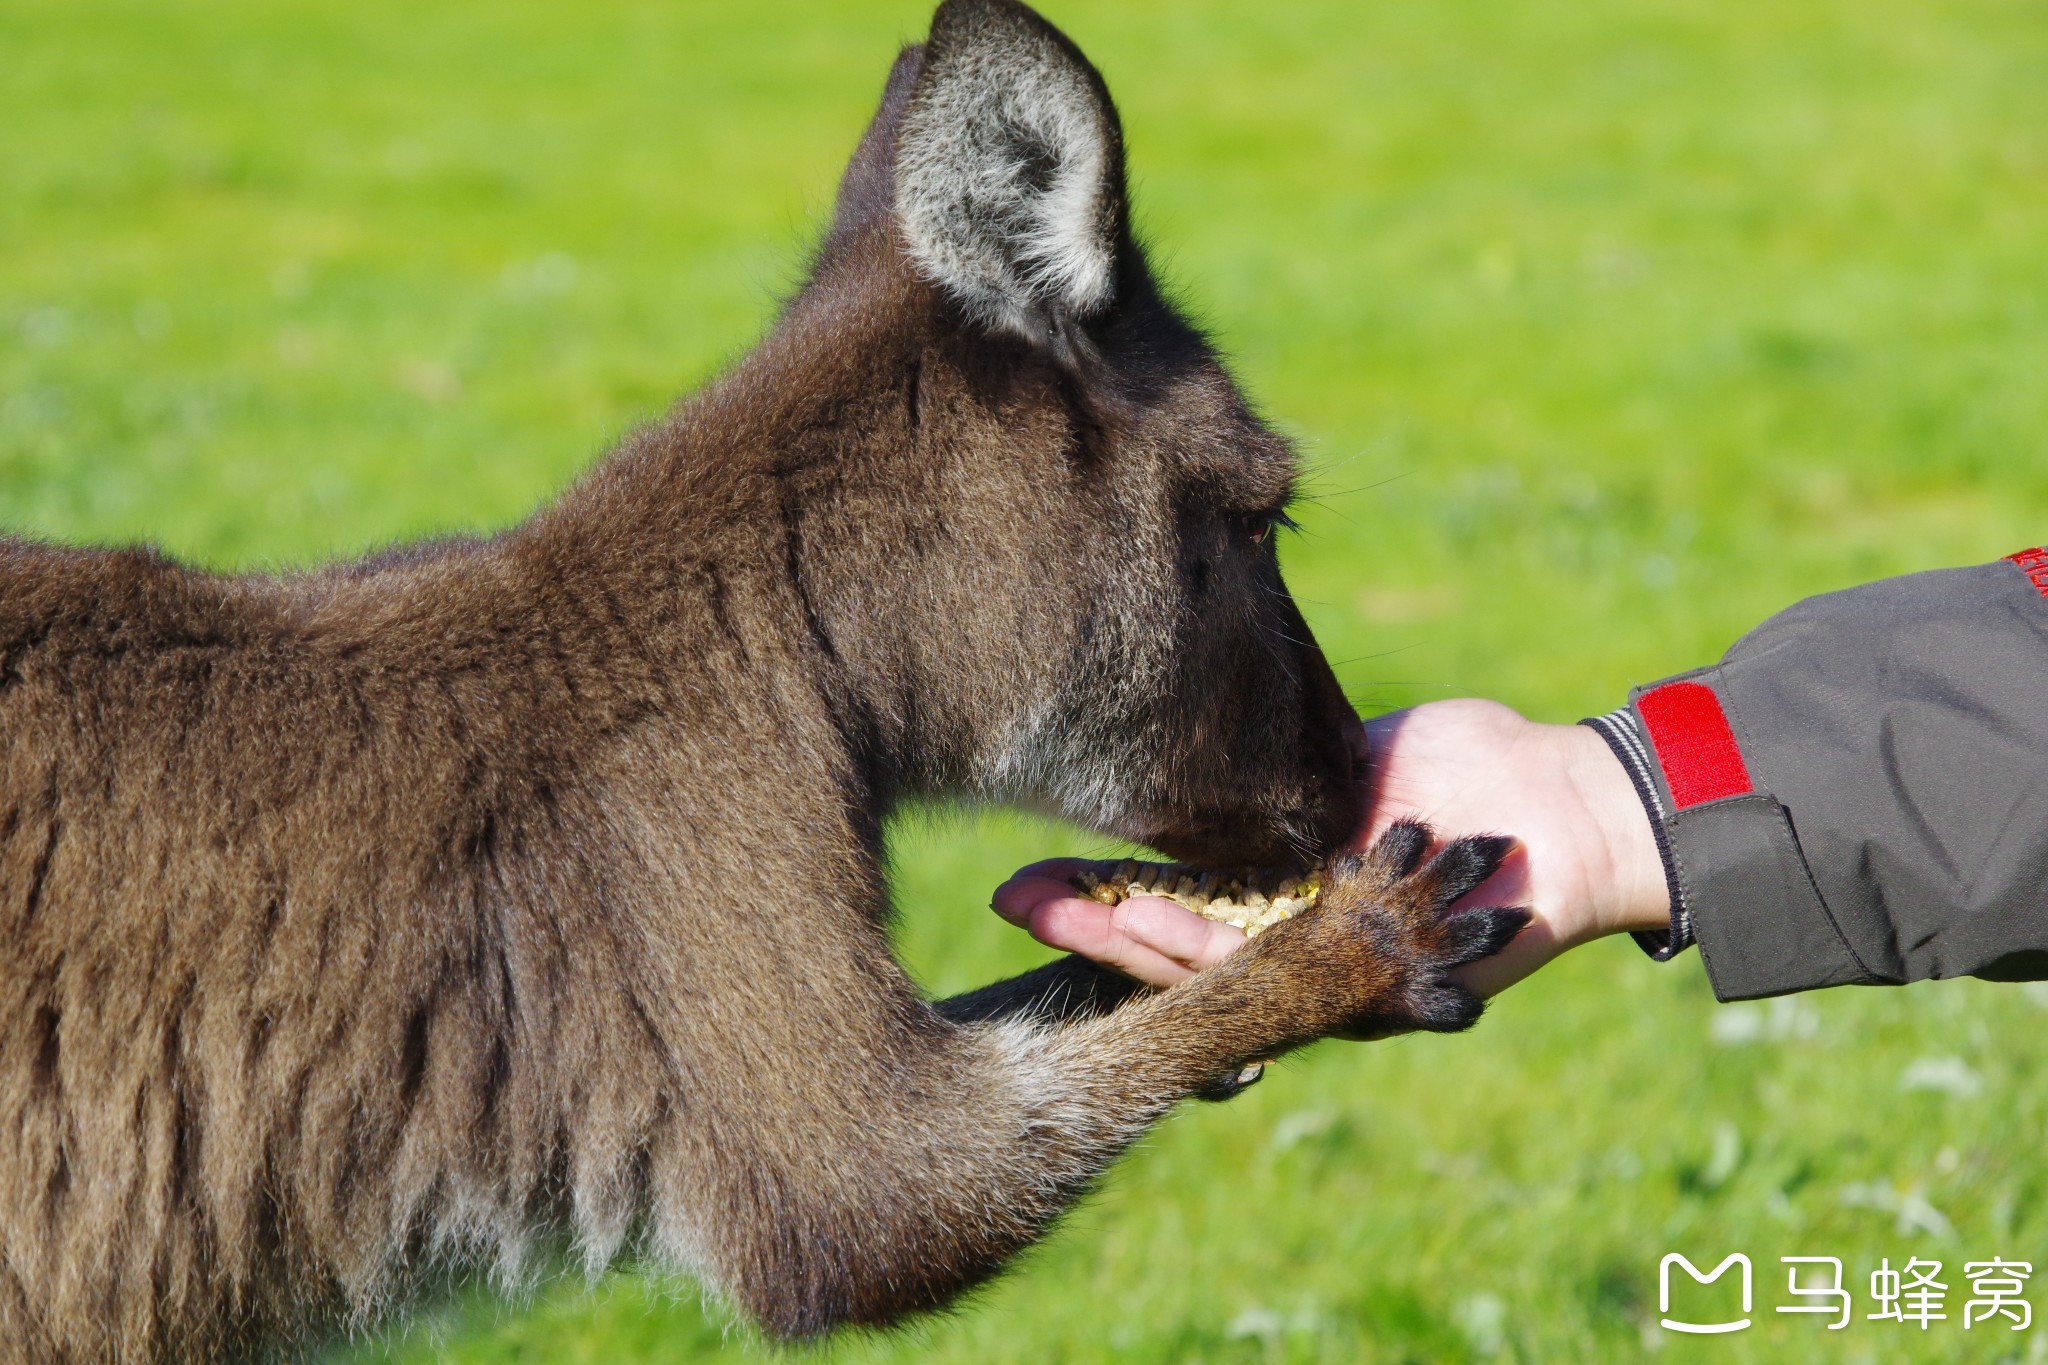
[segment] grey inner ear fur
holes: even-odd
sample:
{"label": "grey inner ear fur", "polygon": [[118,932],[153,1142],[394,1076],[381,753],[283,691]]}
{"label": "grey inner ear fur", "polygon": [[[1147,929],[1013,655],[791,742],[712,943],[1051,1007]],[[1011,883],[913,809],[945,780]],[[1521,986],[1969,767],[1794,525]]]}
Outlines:
{"label": "grey inner ear fur", "polygon": [[1071,322],[1100,313],[1112,300],[1124,208],[1121,136],[1116,114],[1098,75],[1064,37],[1025,7],[1010,0],[951,0],[935,17],[924,67],[901,129],[895,172],[896,215],[910,253],[922,273],[958,298],[979,321],[1042,342],[1059,339]]}

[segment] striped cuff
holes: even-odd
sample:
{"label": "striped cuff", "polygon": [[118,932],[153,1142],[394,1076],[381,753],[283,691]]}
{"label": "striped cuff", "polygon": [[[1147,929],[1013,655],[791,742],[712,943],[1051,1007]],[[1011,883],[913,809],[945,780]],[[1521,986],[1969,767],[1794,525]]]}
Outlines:
{"label": "striped cuff", "polygon": [[1625,706],[1605,715],[1585,719],[1581,723],[1599,734],[1626,770],[1645,809],[1662,864],[1671,905],[1668,929],[1631,931],[1638,945],[1656,961],[1668,961],[1694,942],[1692,915],[1686,904],[1668,833],[1669,812],[1660,795],[1651,758],[1631,707]]}

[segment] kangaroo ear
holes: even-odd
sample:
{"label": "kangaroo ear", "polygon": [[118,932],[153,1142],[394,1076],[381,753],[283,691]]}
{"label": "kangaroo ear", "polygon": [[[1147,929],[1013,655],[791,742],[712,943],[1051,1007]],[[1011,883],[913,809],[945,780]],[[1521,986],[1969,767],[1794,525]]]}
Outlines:
{"label": "kangaroo ear", "polygon": [[961,301],[979,321],[1055,347],[1069,344],[1073,326],[1101,313],[1112,302],[1126,215],[1120,121],[1100,76],[1065,36],[1016,0],[946,0],[935,14],[923,64],[899,128],[895,164],[895,217],[919,271]]}
{"label": "kangaroo ear", "polygon": [[893,65],[878,108],[841,179],[831,227],[821,254],[830,255],[846,242],[889,214],[894,196],[894,165],[899,131],[903,116],[923,65],[924,47],[917,45],[904,48]]}

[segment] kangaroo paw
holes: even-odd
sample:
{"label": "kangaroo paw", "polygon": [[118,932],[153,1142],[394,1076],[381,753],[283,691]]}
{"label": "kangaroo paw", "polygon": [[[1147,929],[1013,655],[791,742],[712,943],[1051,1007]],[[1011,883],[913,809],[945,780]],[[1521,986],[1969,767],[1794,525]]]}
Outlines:
{"label": "kangaroo paw", "polygon": [[1451,905],[1486,881],[1516,845],[1499,836],[1462,837],[1430,856],[1431,832],[1421,824],[1403,823],[1393,826],[1368,852],[1339,859],[1327,870],[1320,903],[1312,910],[1272,929],[1245,952],[1263,951],[1268,967],[1289,979],[1269,988],[1296,992],[1312,1014],[1311,1035],[1369,1038],[1416,1030],[1454,1032],[1469,1027],[1482,1012],[1483,1002],[1448,977],[1451,970],[1495,953],[1511,941],[1530,918],[1525,910],[1498,906],[1451,911]]}

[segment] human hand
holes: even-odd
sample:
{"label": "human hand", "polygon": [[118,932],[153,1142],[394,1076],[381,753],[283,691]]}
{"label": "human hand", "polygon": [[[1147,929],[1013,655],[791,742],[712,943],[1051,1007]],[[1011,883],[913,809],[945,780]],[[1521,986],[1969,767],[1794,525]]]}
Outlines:
{"label": "human hand", "polygon": [[1433,702],[1368,722],[1370,788],[1363,839],[1370,839],[1401,818],[1424,821],[1443,839],[1487,831],[1512,834],[1521,846],[1496,875],[1466,898],[1465,904],[1521,905],[1531,912],[1531,923],[1502,952],[1461,970],[1461,983],[1484,997],[1501,991],[1572,947],[1608,934],[1669,925],[1669,895],[1652,829],[1630,777],[1604,741],[1590,726],[1534,723],[1505,705],[1473,698]]}
{"label": "human hand", "polygon": [[[1368,816],[1354,843],[1364,847],[1398,819],[1423,820],[1443,839],[1482,833],[1511,833],[1521,845],[1497,873],[1460,904],[1520,905],[1531,911],[1531,923],[1499,954],[1459,970],[1460,982],[1482,996],[1499,992],[1578,943],[1623,930],[1660,928],[1668,923],[1668,894],[1650,825],[1626,772],[1600,737],[1587,726],[1538,724],[1497,703],[1466,698],[1428,704],[1368,721]],[[1050,946],[1081,954],[1155,986],[1166,986],[1220,960],[1244,941],[1241,931],[1208,921],[1167,900],[1143,896],[1108,907],[1078,896],[1067,880],[1083,863],[1060,858],[1023,869],[997,890],[991,905],[998,913]]]}

